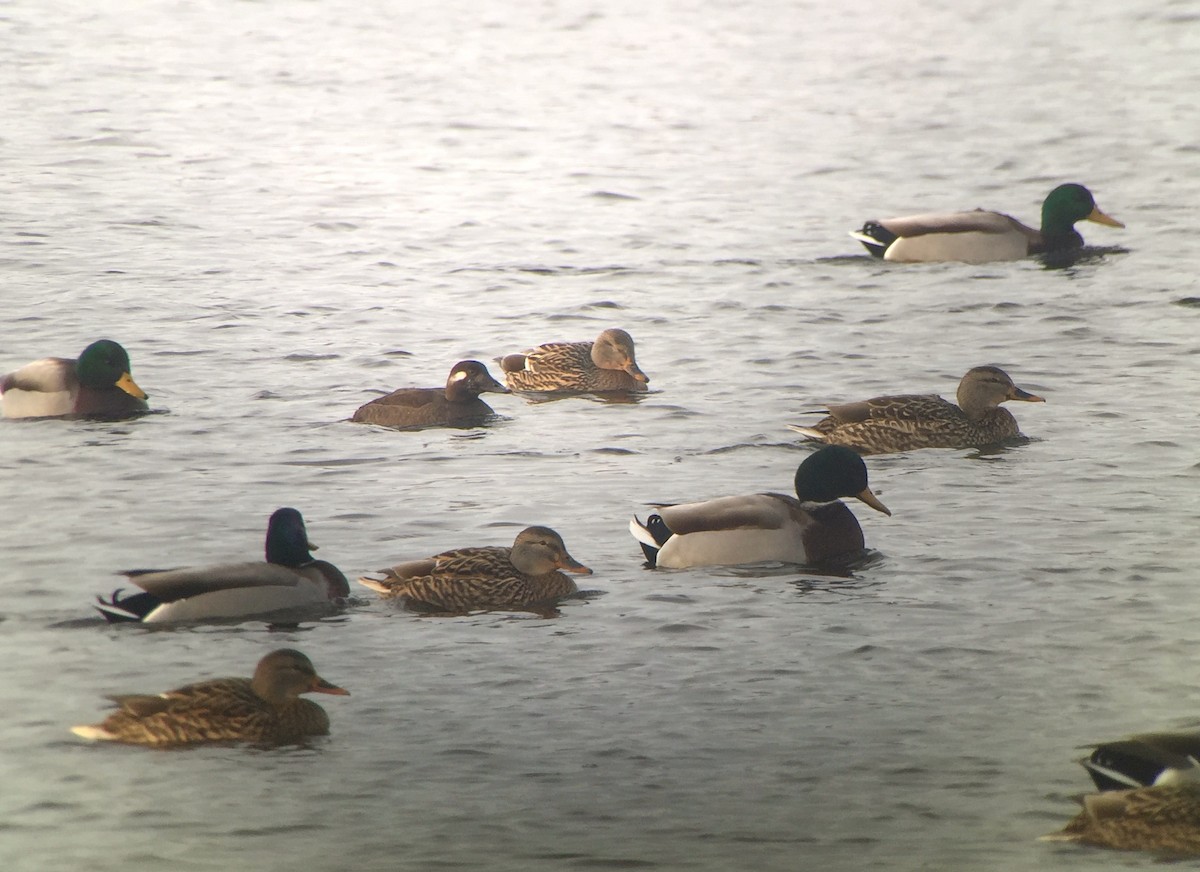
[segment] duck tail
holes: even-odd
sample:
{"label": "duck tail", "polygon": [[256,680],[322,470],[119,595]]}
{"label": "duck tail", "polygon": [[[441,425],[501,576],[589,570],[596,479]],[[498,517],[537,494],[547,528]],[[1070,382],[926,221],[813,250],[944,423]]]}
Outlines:
{"label": "duck tail", "polygon": [[390,594],[392,591],[383,580],[372,578],[367,576],[357,577],[358,583],[375,591],[384,594]]}
{"label": "duck tail", "polygon": [[658,553],[662,546],[670,539],[673,534],[659,514],[651,513],[644,525],[635,515],[628,524],[631,535],[639,542],[650,568],[656,568]]}
{"label": "duck tail", "polygon": [[810,440],[825,443],[827,439],[826,435],[813,427],[807,427],[795,424],[787,424],[788,429],[800,433]]}
{"label": "duck tail", "polygon": [[161,604],[159,600],[148,593],[140,593],[122,597],[122,588],[118,588],[111,594],[111,598],[107,600],[101,596],[97,596],[97,603],[94,607],[100,612],[108,623],[142,622],[146,616]]}

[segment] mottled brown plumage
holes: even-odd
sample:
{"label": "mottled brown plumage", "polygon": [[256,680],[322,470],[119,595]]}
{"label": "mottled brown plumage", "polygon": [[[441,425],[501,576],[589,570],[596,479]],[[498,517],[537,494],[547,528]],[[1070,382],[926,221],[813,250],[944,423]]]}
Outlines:
{"label": "mottled brown plumage", "polygon": [[511,354],[499,359],[508,386],[514,390],[532,392],[569,391],[586,392],[630,392],[645,391],[648,378],[640,369],[635,360],[633,340],[625,330],[609,329],[602,332],[594,342],[562,342],[545,344],[520,354]]}
{"label": "mottled brown plumage", "polygon": [[458,362],[450,372],[445,388],[403,388],[371,401],[357,409],[352,417],[352,421],[399,428],[436,426],[472,426],[482,422],[494,414],[490,406],[478,397],[483,392],[509,393],[508,389],[494,379],[483,363],[472,360]]}
{"label": "mottled brown plumage", "polygon": [[1047,841],[1064,841],[1120,850],[1142,850],[1174,855],[1200,855],[1200,785],[1148,787],[1088,795],[1082,798],[1083,809],[1063,830],[1043,837]]}
{"label": "mottled brown plumage", "polygon": [[560,536],[550,528],[535,526],[523,530],[516,538],[512,547],[470,547],[445,552],[426,559],[407,562],[382,571],[384,579],[359,578],[359,582],[389,598],[400,598],[410,607],[420,611],[455,614],[484,610],[541,610],[578,591],[575,583],[558,569],[585,575],[592,572],[569,555]]}
{"label": "mottled brown plumage", "polygon": [[168,747],[210,742],[239,741],[270,745],[300,742],[307,736],[329,734],[329,719],[323,708],[311,701],[298,698],[301,693],[316,692],[348,696],[348,692],[319,677],[306,655],[292,649],[278,649],[261,659],[252,678],[226,678],[199,682],[157,695],[109,696],[120,708],[98,725],[73,727],[73,732],[84,738],[160,747]]}
{"label": "mottled brown plumage", "polygon": [[1042,397],[1031,394],[1016,386],[1004,371],[994,366],[981,366],[968,371],[959,384],[956,405],[936,395],[906,395],[882,396],[863,401],[827,407],[828,416],[811,427],[788,425],[812,440],[851,447],[863,454],[878,454],[929,448],[967,448],[993,445],[1021,435],[1015,418],[998,404],[1011,400],[1045,402]]}

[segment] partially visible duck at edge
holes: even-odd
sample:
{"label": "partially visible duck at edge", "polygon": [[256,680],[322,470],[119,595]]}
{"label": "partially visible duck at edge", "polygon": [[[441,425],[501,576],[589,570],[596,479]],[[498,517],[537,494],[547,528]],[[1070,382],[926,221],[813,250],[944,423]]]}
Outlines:
{"label": "partially visible duck at edge", "polygon": [[579,392],[644,392],[649,379],[636,364],[633,339],[625,330],[613,328],[602,332],[594,342],[561,342],[545,344],[522,353],[511,354],[499,359],[508,386],[515,391],[536,392],[572,391]]}
{"label": "partially visible duck at edge", "polygon": [[98,596],[97,608],[110,623],[127,622],[156,623],[234,619],[294,609],[327,608],[350,593],[347,578],[333,564],[313,558],[309,551],[316,548],[309,540],[301,513],[293,508],[280,508],[271,515],[266,536],[266,562],[246,562],[164,570],[134,570],[122,572],[144,592],[125,595],[120,588],[107,600]]}
{"label": "partially visible duck at edge", "polygon": [[735,565],[771,561],[801,564],[815,564],[848,558],[865,550],[864,536],[856,517],[839,498],[852,497],[887,515],[892,514],[869,488],[865,463],[855,451],[841,446],[827,446],[813,453],[798,466],[794,480],[796,498],[772,492],[719,498],[697,503],[658,506],[644,524],[635,516],[628,527],[641,546],[650,567],[681,568],[714,565]]}
{"label": "partially visible duck at edge", "polygon": [[413,428],[435,426],[472,426],[483,422],[494,414],[492,408],[478,397],[484,392],[509,393],[509,389],[494,379],[483,363],[473,360],[465,360],[453,365],[444,388],[402,388],[371,401],[358,408],[352,416],[352,421],[398,428]]}
{"label": "partially visible duck at edge", "polygon": [[867,221],[861,229],[850,233],[875,257],[894,262],[936,262],[955,261],[975,264],[1019,259],[1030,255],[1059,253],[1083,248],[1083,239],[1074,226],[1076,222],[1084,220],[1119,228],[1125,225],[1099,210],[1090,191],[1081,184],[1062,184],[1052,190],[1042,204],[1041,230],[1036,230],[1005,214],[981,209],[951,213],[933,213]]}
{"label": "partially visible duck at edge", "polygon": [[578,592],[577,584],[562,571],[589,576],[593,571],[576,560],[568,553],[560,534],[548,527],[534,526],[520,531],[511,547],[485,546],[463,548],[404,563],[379,571],[384,578],[360,577],[357,581],[388,598],[397,599],[415,611],[443,614],[463,614],[474,611],[495,610],[548,611],[561,600]]}
{"label": "partially visible duck at edge", "polygon": [[309,736],[328,735],[330,723],[327,713],[316,703],[298,697],[305,693],[350,695],[346,690],[319,677],[308,657],[295,649],[278,649],[260,659],[252,678],[227,678],[203,681],[158,694],[109,696],[120,707],[100,724],[75,726],[71,731],[85,739],[165,748],[214,742],[245,742],[267,745],[300,743]]}
{"label": "partially visible duck at edge", "polygon": [[1200,855],[1200,784],[1183,784],[1171,786],[1160,786],[1105,792],[1083,796],[1080,801],[1083,809],[1060,831],[1043,836],[1041,840],[1068,842],[1118,850],[1153,852],[1172,859]]}
{"label": "partially visible duck at edge", "polygon": [[980,366],[969,370],[960,381],[957,392],[958,406],[936,395],[905,395],[883,396],[848,404],[827,406],[827,416],[812,426],[787,425],[793,430],[815,441],[851,447],[863,454],[880,454],[928,448],[969,448],[993,445],[1021,436],[1016,420],[1010,412],[999,407],[1004,401],[1045,402],[1043,397],[1030,393],[1015,385],[1007,373],[995,366]]}
{"label": "partially visible duck at edge", "polygon": [[0,378],[0,402],[5,418],[20,418],[74,416],[79,417],[123,417],[148,410],[147,395],[133,380],[129,358],[125,349],[115,341],[102,338],[86,347],[76,360],[53,357],[34,361]]}
{"label": "partially visible duck at edge", "polygon": [[1200,783],[1200,732],[1193,731],[1143,733],[1112,741],[1095,744],[1090,755],[1079,761],[1089,774],[1098,789],[1102,791],[1127,789],[1141,787]]}

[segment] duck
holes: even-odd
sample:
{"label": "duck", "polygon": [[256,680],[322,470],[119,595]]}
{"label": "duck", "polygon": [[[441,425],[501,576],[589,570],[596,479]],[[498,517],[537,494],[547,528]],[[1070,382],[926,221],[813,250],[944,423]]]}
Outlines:
{"label": "duck", "polygon": [[348,696],[350,692],[321,678],[308,657],[296,649],[275,649],[259,661],[251,678],[226,678],[202,681],[158,694],[109,696],[119,708],[99,724],[74,726],[71,732],[84,739],[163,748],[217,742],[244,742],[265,745],[296,744],[311,736],[328,735],[330,722],[325,710],[314,702],[299,697],[306,692]]}
{"label": "duck", "polygon": [[1105,791],[1200,782],[1200,731],[1144,733],[1094,745],[1091,754],[1079,761],[1086,770],[1099,790]]}
{"label": "duck", "polygon": [[266,562],[248,562],[163,570],[130,570],[122,573],[143,592],[124,595],[119,587],[108,600],[98,596],[96,608],[109,623],[135,622],[151,624],[242,618],[289,609],[327,607],[335,601],[349,596],[349,582],[333,564],[313,558],[309,551],[318,547],[310,542],[301,512],[286,506],[271,514],[266,535]]}
{"label": "duck", "polygon": [[536,392],[639,392],[647,390],[649,379],[636,363],[633,338],[623,329],[611,328],[604,331],[593,341],[547,343],[521,353],[510,354],[498,359],[507,384],[513,391]]}
{"label": "duck", "polygon": [[867,468],[857,452],[842,446],[825,446],[808,457],[798,466],[794,481],[796,498],[772,492],[718,498],[690,504],[657,505],[644,524],[635,514],[628,527],[641,546],[649,567],[682,568],[716,565],[737,565],[770,561],[801,564],[815,564],[844,559],[864,551],[864,536],[856,517],[839,498],[851,496],[890,517],[891,511],[877,498],[868,485]]}
{"label": "duck", "polygon": [[867,221],[860,230],[850,232],[875,257],[894,262],[938,262],[955,261],[973,264],[1020,259],[1029,255],[1055,253],[1080,249],[1085,243],[1074,227],[1076,221],[1085,220],[1121,229],[1124,224],[1101,211],[1089,190],[1081,184],[1069,183],[1053,188],[1042,204],[1041,230],[1036,230],[1005,214],[981,209],[951,213],[933,213]]}
{"label": "duck", "polygon": [[411,428],[435,426],[473,426],[494,415],[492,408],[478,397],[483,392],[510,393],[509,389],[494,379],[484,363],[474,360],[464,360],[455,364],[450,371],[445,388],[402,388],[364,404],[354,412],[351,421],[374,424],[395,428]]}
{"label": "duck", "polygon": [[118,343],[109,339],[100,339],[88,345],[76,359],[53,357],[36,360],[0,377],[0,402],[5,418],[59,417],[125,417],[148,410],[147,395],[132,378],[128,352]]}
{"label": "duck", "polygon": [[848,446],[863,454],[882,454],[928,448],[972,448],[993,445],[1022,436],[1013,414],[998,406],[1005,401],[1044,403],[1045,399],[1016,386],[1010,376],[1000,368],[988,365],[971,368],[961,379],[957,391],[957,406],[937,395],[905,395],[883,396],[841,405],[832,405],[824,410],[828,416],[811,426],[788,424],[790,429],[818,442]]}
{"label": "duck", "polygon": [[1090,794],[1081,798],[1082,810],[1061,831],[1041,837],[1046,841],[1063,841],[1119,850],[1155,852],[1175,856],[1200,854],[1200,784],[1146,787]]}
{"label": "duck", "polygon": [[492,546],[468,547],[444,552],[431,557],[407,562],[379,571],[383,578],[359,577],[358,582],[388,598],[402,600],[410,609],[426,613],[463,614],[474,611],[514,610],[547,611],[561,600],[579,592],[575,582],[561,571],[591,576],[592,570],[575,560],[568,552],[561,536],[546,526],[531,526],[518,533],[511,548]]}

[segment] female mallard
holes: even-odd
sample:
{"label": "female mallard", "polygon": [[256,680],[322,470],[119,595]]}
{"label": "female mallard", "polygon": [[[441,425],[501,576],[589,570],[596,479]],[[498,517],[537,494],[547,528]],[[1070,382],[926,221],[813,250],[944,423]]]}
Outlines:
{"label": "female mallard", "polygon": [[227,678],[200,682],[155,695],[109,696],[120,708],[99,724],[75,726],[71,731],[83,738],[162,747],[214,742],[239,741],[271,745],[297,743],[309,736],[329,734],[329,718],[321,706],[298,695],[311,692],[348,696],[349,692],[320,678],[308,657],[293,649],[277,649],[260,660],[252,678]]}
{"label": "female mallard", "polygon": [[155,623],[240,618],[283,610],[328,605],[334,600],[349,595],[348,580],[336,567],[324,560],[314,560],[309,552],[317,547],[308,541],[307,533],[301,513],[293,508],[281,508],[271,515],[266,538],[266,563],[250,562],[165,570],[135,570],[122,573],[145,592],[123,597],[119,588],[108,601],[100,597],[97,608],[110,623],[123,622]]}
{"label": "female mallard", "polygon": [[1174,855],[1190,855],[1200,853],[1200,785],[1186,785],[1148,787],[1087,795],[1081,798],[1083,809],[1063,830],[1041,837],[1047,841],[1064,841],[1120,850],[1142,850]]}
{"label": "female mallard", "polygon": [[831,446],[820,449],[802,462],[795,475],[796,499],[782,494],[766,493],[720,498],[698,503],[658,506],[644,524],[634,516],[628,529],[641,545],[650,567],[680,568],[713,565],[733,565],[770,561],[813,564],[854,555],[864,549],[864,537],[856,517],[838,498],[854,497],[886,515],[892,514],[869,489],[866,466],[859,455],[846,447]]}
{"label": "female mallard", "polygon": [[536,392],[565,391],[592,392],[630,392],[645,391],[649,379],[636,364],[633,340],[626,331],[614,328],[603,331],[594,342],[562,342],[546,344],[519,354],[509,354],[499,360],[508,385],[512,390]]}
{"label": "female mallard", "polygon": [[382,571],[384,579],[358,578],[359,582],[389,598],[401,598],[411,607],[418,611],[460,614],[472,611],[513,609],[538,611],[552,607],[556,602],[577,592],[576,584],[558,569],[587,576],[593,572],[569,555],[559,534],[547,527],[535,526],[519,532],[512,547],[470,547],[445,552],[426,559],[407,562]]}
{"label": "female mallard", "polygon": [[1163,732],[1139,734],[1123,739],[1096,745],[1090,755],[1080,761],[1100,791],[1121,790],[1146,786],[1175,785],[1192,782],[1200,782],[1200,732]]}
{"label": "female mallard", "polygon": [[434,426],[471,426],[479,423],[494,414],[490,406],[478,398],[482,392],[510,393],[508,389],[494,379],[482,362],[467,359],[456,364],[450,372],[445,388],[403,388],[371,401],[357,409],[350,420],[399,428]]}
{"label": "female mallard", "polygon": [[0,389],[4,416],[11,418],[66,416],[124,416],[147,410],[146,395],[132,379],[128,354],[121,345],[111,340],[103,339],[90,344],[77,359],[49,358],[34,361],[0,378]]}
{"label": "female mallard", "polygon": [[998,405],[1008,400],[1046,402],[1043,398],[1017,387],[1004,371],[994,366],[981,366],[969,370],[960,381],[957,392],[958,406],[936,395],[902,395],[877,397],[863,401],[827,407],[828,416],[811,427],[788,425],[792,429],[815,441],[850,446],[864,455],[906,451],[924,448],[968,448],[992,445],[1021,436],[1015,417]]}
{"label": "female mallard", "polygon": [[862,243],[873,256],[896,262],[931,262],[954,261],[977,263],[1018,259],[1032,254],[1053,253],[1082,248],[1084,240],[1074,228],[1075,221],[1085,220],[1120,228],[1125,225],[1100,211],[1087,187],[1077,184],[1063,184],[1052,190],[1043,203],[1041,230],[1035,230],[1005,214],[980,209],[966,212],[925,214],[870,221],[850,235]]}

